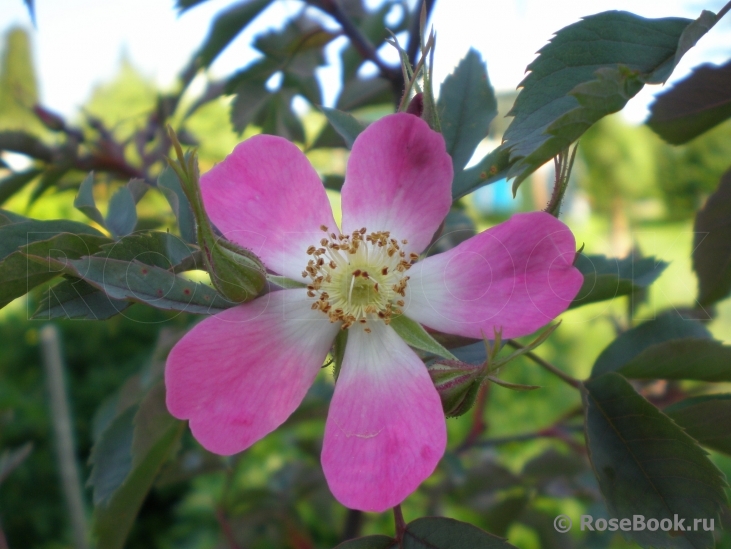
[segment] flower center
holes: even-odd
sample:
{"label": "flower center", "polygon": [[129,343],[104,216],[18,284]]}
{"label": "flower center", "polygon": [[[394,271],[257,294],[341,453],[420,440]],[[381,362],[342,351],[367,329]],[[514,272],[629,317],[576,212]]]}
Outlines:
{"label": "flower center", "polygon": [[[401,247],[407,244],[406,240],[397,241],[386,231],[368,233],[365,227],[348,235],[327,234],[328,227],[320,226],[328,237],[321,239],[319,246],[310,246],[307,250],[308,255],[312,256],[301,276],[311,279],[307,287],[309,297],[316,298],[311,309],[319,309],[328,316],[331,322],[343,321],[342,329],[346,329],[356,323],[367,324],[369,320],[380,319],[388,325],[393,314],[401,314],[407,285],[409,277],[404,274],[418,259],[418,254],[412,253],[408,257]],[[371,331],[365,326],[366,333]]]}

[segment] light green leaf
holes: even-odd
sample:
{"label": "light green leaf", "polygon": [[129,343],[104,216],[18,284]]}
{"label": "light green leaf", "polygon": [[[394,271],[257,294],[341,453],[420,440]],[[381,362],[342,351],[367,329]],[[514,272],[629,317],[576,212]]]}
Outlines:
{"label": "light green leaf", "polygon": [[409,345],[416,348],[438,356],[453,360],[457,360],[455,356],[440,344],[417,322],[403,315],[393,316],[390,325],[403,340]]}
{"label": "light green leaf", "polygon": [[[29,220],[0,226],[0,258],[4,258],[21,247],[39,241],[48,240],[61,233],[67,233],[103,236],[99,231],[85,224],[66,220],[58,220],[42,221],[30,219]],[[10,212],[4,212],[5,216]]]}
{"label": "light green leaf", "polygon": [[94,173],[90,172],[84,179],[81,184],[74,200],[74,206],[92,220],[104,227],[105,225],[102,214],[97,208],[93,195]]}
{"label": "light green leaf", "polygon": [[122,300],[112,299],[102,291],[79,279],[66,279],[48,289],[45,293],[31,319],[49,320],[59,318],[95,320],[105,320],[114,316],[131,306],[132,302]]}
{"label": "light green leaf", "polygon": [[695,518],[716,519],[722,506],[726,504],[724,476],[690,436],[636,392],[626,380],[616,373],[609,373],[585,383],[585,404],[587,443],[592,464],[611,516],[618,518],[632,518],[635,514],[658,520],[669,519],[672,523],[675,515],[685,520],[685,531],[642,530],[626,534],[642,546],[691,549],[711,548],[714,544],[713,533],[701,530],[687,530]]}
{"label": "light green leaf", "polygon": [[452,187],[452,199],[456,200],[468,194],[481,187],[498,181],[507,178],[509,170],[514,162],[510,160],[510,152],[507,148],[500,146],[493,150],[475,165],[458,173],[454,177]]}
{"label": "light green leaf", "polygon": [[22,172],[12,173],[0,181],[0,205],[9,199],[9,198],[35,179],[44,170],[37,168],[32,168]]}
{"label": "light green leaf", "polygon": [[192,209],[188,200],[183,190],[178,177],[174,170],[168,166],[163,171],[158,178],[158,187],[165,196],[169,203],[176,217],[178,223],[178,227],[182,238],[186,242],[195,244],[197,241],[195,222]]}

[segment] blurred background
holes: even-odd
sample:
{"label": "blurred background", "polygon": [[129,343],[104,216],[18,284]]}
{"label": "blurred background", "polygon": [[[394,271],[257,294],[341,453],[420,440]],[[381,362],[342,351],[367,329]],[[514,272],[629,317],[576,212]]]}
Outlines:
{"label": "blurred background", "polygon": [[[31,110],[38,103],[85,129],[92,115],[118,136],[133,135],[202,42],[214,16],[232,2],[212,0],[179,15],[171,1],[37,0],[35,25],[22,0],[0,0],[0,130],[23,129],[52,144],[57,138]],[[142,508],[126,546],[130,548],[285,548],[331,548],[349,531],[392,534],[390,515],[355,515],[338,505],[326,489],[319,466],[319,439],[332,381],[324,372],[300,412],[287,425],[239,456],[223,459],[207,453],[186,432],[176,459],[166,466]],[[632,547],[617,535],[559,536],[551,524],[556,513],[605,515],[594,478],[575,442],[580,420],[566,432],[527,437],[563,418],[579,420],[580,395],[526,360],[518,359],[503,374],[508,381],[543,386],[541,390],[519,393],[492,386],[486,405],[487,433],[495,442],[462,452],[459,447],[473,427],[471,415],[449,421],[450,452],[435,475],[403,505],[407,520],[434,513],[461,519],[503,536],[522,549],[581,547]],[[632,314],[632,321],[651,319],[661,310],[692,307],[697,283],[691,268],[694,215],[731,164],[731,123],[727,122],[683,146],[668,146],[642,123],[657,86],[647,86],[623,112],[603,119],[582,137],[562,217],[588,252],[622,258],[635,251],[671,263]],[[0,466],[0,524],[9,548],[72,548],[72,530],[63,500],[39,338],[45,322],[30,319],[41,293],[31,293],[0,310],[0,451],[32,444],[25,461],[5,477]],[[609,9],[625,9],[646,17],[697,17],[701,9],[717,10],[723,2],[626,0],[563,1],[519,0],[496,3],[479,0],[437,0],[431,20],[436,30],[435,81],[440,83],[472,46],[481,53],[497,95],[499,113],[474,158],[479,159],[499,143],[526,66],[554,32],[584,16]],[[75,450],[83,482],[90,476],[90,448],[106,409],[132,377],[160,365],[160,352],[198,318],[135,306],[107,321],[57,320],[68,390]],[[562,325],[538,353],[575,377],[587,377],[598,354],[627,322],[627,299],[620,298],[565,312]],[[514,199],[508,181],[495,182],[461,199],[451,216],[452,229],[483,230],[516,212],[542,209],[548,201],[553,183],[553,166],[546,165],[523,184]],[[254,37],[274,29],[305,9],[301,1],[277,0],[191,83],[187,105],[216,78],[250,65],[262,54],[250,46]],[[202,172],[224,158],[241,139],[262,130],[255,122],[236,132],[229,118],[231,97],[219,96],[203,105],[187,118],[186,129],[199,147]],[[37,198],[30,186],[8,198],[2,208],[37,219],[86,219],[72,206],[79,180],[62,178]],[[326,124],[325,117],[297,93],[289,99],[304,131],[298,140],[322,176],[342,176],[348,152],[342,147],[314,147]],[[701,62],[724,62],[731,56],[729,19],[710,32],[684,59],[672,77],[676,81]],[[324,62],[316,72],[322,88],[322,105],[335,106],[341,89],[341,54],[347,40],[340,36],[323,48]],[[137,205],[141,224],[174,228],[174,217],[163,196],[150,193]],[[373,1],[364,3],[370,12],[387,6],[385,21],[396,28],[414,3]],[[717,339],[731,342],[731,302],[725,301],[708,327]],[[394,108],[388,103],[356,110],[361,120],[373,120]],[[32,165],[25,156],[3,152],[2,161],[15,171]],[[312,7],[305,10],[328,30],[336,25]],[[731,459],[714,453],[713,460],[731,478]],[[360,77],[376,74],[375,65],[365,62],[358,67]],[[387,61],[397,62],[396,52],[384,45],[379,51]],[[102,208],[109,197],[103,186],[95,190]],[[91,489],[83,488],[85,513],[91,508]],[[281,86],[276,74],[265,83],[271,92]],[[329,191],[334,207],[338,209],[339,192]],[[728,532],[718,546],[731,547]]]}

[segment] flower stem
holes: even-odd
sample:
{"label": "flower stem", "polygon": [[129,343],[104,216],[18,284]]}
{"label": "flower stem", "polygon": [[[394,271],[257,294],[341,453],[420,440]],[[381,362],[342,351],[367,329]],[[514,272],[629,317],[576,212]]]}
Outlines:
{"label": "flower stem", "polygon": [[[529,351],[522,355],[528,357],[537,364],[541,366],[561,379],[566,383],[577,389],[581,388],[581,382],[565,373],[555,366],[551,364],[534,353]],[[506,341],[508,345],[516,349],[524,349],[524,346],[514,340],[511,339]]]}
{"label": "flower stem", "polygon": [[719,20],[728,13],[731,9],[731,2],[730,0],[718,13],[716,19],[717,22]]}
{"label": "flower stem", "polygon": [[402,542],[406,528],[406,526],[400,504],[397,504],[393,509],[395,524],[396,535],[395,537],[398,544]]}

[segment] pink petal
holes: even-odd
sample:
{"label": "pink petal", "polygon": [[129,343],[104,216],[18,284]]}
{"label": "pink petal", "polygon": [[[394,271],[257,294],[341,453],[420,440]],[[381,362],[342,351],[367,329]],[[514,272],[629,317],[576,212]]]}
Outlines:
{"label": "pink petal", "polygon": [[423,363],[390,327],[376,321],[369,335],[358,325],[350,329],[341,374],[337,381],[327,420],[322,455],[322,466],[331,491],[344,506],[354,509],[379,512],[399,504],[433,472],[446,447],[446,427],[440,399]]}
{"label": "pink petal", "polygon": [[343,231],[346,235],[365,226],[369,232],[388,230],[395,239],[409,239],[408,250],[417,253],[426,248],[450,208],[451,202],[452,163],[441,134],[432,131],[422,119],[405,112],[387,116],[372,124],[358,136],[353,146],[346,170],[345,181],[342,190]]}
{"label": "pink petal", "polygon": [[494,329],[503,328],[502,337],[511,338],[529,334],[553,319],[567,308],[580,289],[584,278],[573,265],[576,250],[574,236],[562,222],[542,211],[515,215],[509,220],[469,239],[451,250],[428,258],[416,264],[409,272],[409,302],[404,314],[426,326],[436,330],[479,339],[483,333],[489,338],[493,337]]}
{"label": "pink petal", "polygon": [[224,455],[240,452],[282,424],[299,405],[319,370],[339,327],[320,312],[310,310],[311,298],[306,298],[306,291],[297,289],[270,293],[246,304],[229,309],[199,323],[178,342],[168,356],[165,373],[168,411],[178,419],[189,419],[193,435],[209,451]]}
{"label": "pink petal", "polygon": [[259,256],[270,270],[296,280],[301,280],[301,273],[310,258],[306,253],[308,246],[317,245],[322,236],[321,225],[338,232],[326,193],[319,177],[303,153],[294,145],[283,138],[267,135],[257,135],[239,144],[229,156],[201,177],[201,186],[205,207],[210,218],[225,237],[251,250]]}

